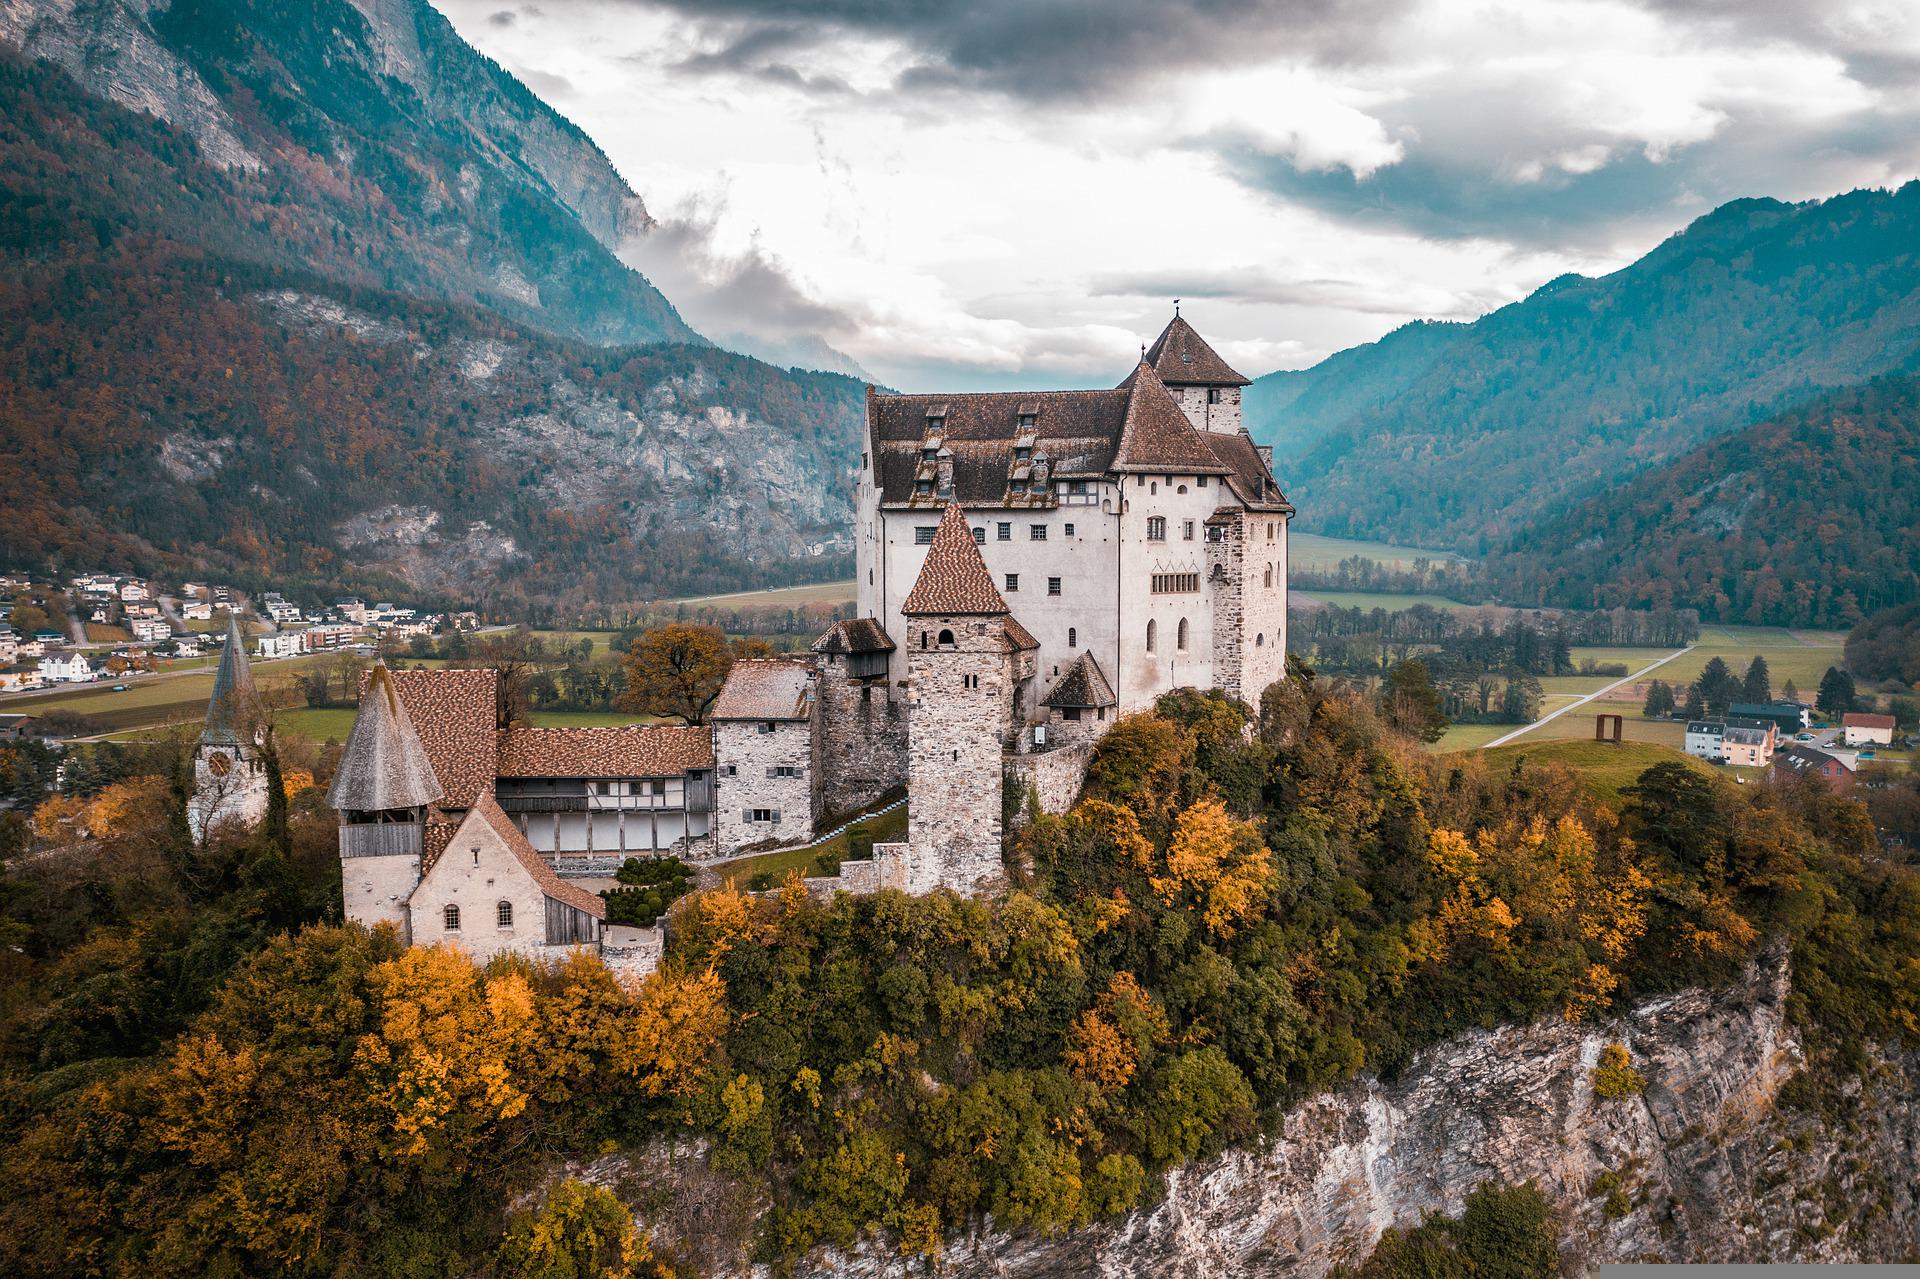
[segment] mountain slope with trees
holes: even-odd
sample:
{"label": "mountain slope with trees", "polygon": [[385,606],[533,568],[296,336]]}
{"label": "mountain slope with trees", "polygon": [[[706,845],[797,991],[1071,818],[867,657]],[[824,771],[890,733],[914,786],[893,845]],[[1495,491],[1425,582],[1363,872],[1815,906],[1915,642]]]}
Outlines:
{"label": "mountain slope with trees", "polygon": [[1920,378],[1899,376],[1836,392],[1699,447],[1611,492],[1588,499],[1519,532],[1489,555],[1485,568],[1493,589],[1516,604],[1565,604],[1597,608],[1692,608],[1708,621],[1848,628],[1871,612],[1920,599]]}
{"label": "mountain slope with trees", "polygon": [[1800,205],[1755,198],[1723,205],[1620,272],[1594,280],[1569,275],[1469,325],[1411,325],[1372,345],[1341,353],[1302,373],[1271,374],[1249,388],[1247,414],[1256,437],[1275,446],[1276,466],[1307,530],[1485,553],[1529,525],[1652,467],[1837,388],[1920,368],[1920,188],[1920,181],[1892,192],[1867,190]]}

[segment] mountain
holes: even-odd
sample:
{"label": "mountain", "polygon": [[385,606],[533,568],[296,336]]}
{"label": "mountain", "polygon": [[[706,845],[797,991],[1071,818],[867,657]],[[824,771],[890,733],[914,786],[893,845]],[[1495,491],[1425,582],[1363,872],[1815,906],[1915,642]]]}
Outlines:
{"label": "mountain", "polygon": [[583,135],[458,39],[434,10],[413,0],[287,5],[180,0],[163,10],[125,1],[0,0],[0,483],[10,518],[0,524],[0,564],[223,574],[318,594],[341,587],[537,612],[844,575],[850,569],[847,473],[857,456],[864,388],[850,377],[777,368],[709,345],[611,247],[647,226],[645,207]]}
{"label": "mountain", "polygon": [[[474,301],[563,335],[610,343],[699,340],[660,293],[615,255],[621,242],[653,225],[641,201],[589,138],[460,38],[426,0],[178,0],[167,6],[135,0],[8,0],[0,5],[0,43],[49,64],[20,71],[39,93],[56,65],[94,96],[169,123],[194,145],[164,144],[169,178],[223,216],[136,228],[161,232],[229,256],[318,271],[347,282],[456,301]],[[31,139],[59,157],[64,139],[57,132]]]}
{"label": "mountain", "polygon": [[1735,201],[1706,215],[1627,268],[1596,280],[1568,275],[1471,324],[1415,324],[1304,371],[1267,375],[1248,388],[1246,412],[1255,437],[1270,443],[1305,530],[1483,552],[1556,512],[1827,390],[1920,368],[1920,182],[1893,191],[1862,191],[1799,205],[1764,199]]}
{"label": "mountain", "polygon": [[1591,498],[1521,531],[1487,557],[1488,582],[1510,602],[1570,604],[1587,607],[1684,607],[1720,622],[1830,627],[1850,627],[1866,613],[1920,599],[1920,378],[1896,377],[1828,394],[1762,423],[1716,438],[1604,495]]}

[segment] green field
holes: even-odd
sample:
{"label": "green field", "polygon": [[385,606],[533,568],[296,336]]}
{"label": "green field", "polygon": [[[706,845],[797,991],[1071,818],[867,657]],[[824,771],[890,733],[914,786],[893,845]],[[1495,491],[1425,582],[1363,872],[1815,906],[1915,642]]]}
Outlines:
{"label": "green field", "polygon": [[1311,570],[1334,569],[1341,561],[1357,556],[1395,568],[1410,569],[1415,559],[1424,558],[1438,563],[1462,558],[1451,552],[1400,546],[1381,542],[1337,538],[1301,532],[1290,532],[1287,539],[1289,565]]}
{"label": "green field", "polygon": [[1491,770],[1509,769],[1517,758],[1538,764],[1560,763],[1578,773],[1582,785],[1593,798],[1615,805],[1621,800],[1620,792],[1648,768],[1663,762],[1681,762],[1703,775],[1726,776],[1729,770],[1717,769],[1667,746],[1644,742],[1629,742],[1618,745],[1574,740],[1537,741],[1525,740],[1480,752]]}
{"label": "green field", "polygon": [[789,607],[803,604],[824,603],[850,603],[855,599],[856,585],[852,579],[840,581],[754,591],[746,591],[704,596],[682,597],[658,601],[658,605],[693,604],[731,604],[745,606]]}
{"label": "green field", "polygon": [[1290,590],[1290,598],[1297,601],[1318,603],[1341,608],[1382,609],[1388,612],[1402,611],[1421,603],[1440,610],[1459,610],[1472,607],[1444,597],[1428,594],[1399,594],[1355,592],[1325,591],[1317,590]]}
{"label": "green field", "polygon": [[[212,691],[213,674],[204,661],[189,673],[139,677],[129,680],[126,692],[112,692],[112,680],[70,689],[59,689],[0,699],[0,712],[37,715],[60,709],[94,717],[102,734],[201,719]],[[312,655],[254,665],[256,680],[269,687],[299,672],[315,659]]]}

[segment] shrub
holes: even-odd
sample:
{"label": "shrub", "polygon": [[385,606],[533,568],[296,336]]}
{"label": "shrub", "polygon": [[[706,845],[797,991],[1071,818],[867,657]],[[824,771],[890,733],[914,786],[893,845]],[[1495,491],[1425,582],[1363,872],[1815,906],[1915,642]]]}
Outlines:
{"label": "shrub", "polygon": [[1598,1100],[1612,1100],[1639,1094],[1645,1090],[1646,1080],[1640,1072],[1631,1066],[1629,1053],[1625,1045],[1610,1043],[1603,1048],[1599,1062],[1592,1073],[1593,1093]]}

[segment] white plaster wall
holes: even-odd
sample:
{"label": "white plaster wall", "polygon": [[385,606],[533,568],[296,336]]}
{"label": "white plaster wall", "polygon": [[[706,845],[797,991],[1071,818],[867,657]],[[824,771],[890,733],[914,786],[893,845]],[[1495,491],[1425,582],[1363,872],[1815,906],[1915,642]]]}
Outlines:
{"label": "white plaster wall", "polygon": [[[1224,501],[1234,501],[1219,476],[1151,474],[1126,476],[1120,538],[1119,607],[1120,653],[1116,668],[1108,670],[1123,713],[1144,709],[1162,692],[1182,686],[1205,688],[1214,684],[1212,654],[1212,594],[1206,571],[1205,519]],[[1201,589],[1196,593],[1153,595],[1151,575],[1164,572],[1199,574]],[[1155,515],[1167,518],[1167,541],[1148,541],[1148,520]],[[1189,641],[1184,652],[1177,648],[1178,621],[1184,617],[1189,623]],[[1145,647],[1149,619],[1157,623],[1157,644],[1152,654]],[[1194,524],[1193,540],[1183,538],[1185,520]]]}
{"label": "white plaster wall", "polygon": [[419,858],[416,854],[341,858],[343,909],[346,918],[372,928],[383,922],[393,923],[403,943],[410,941],[410,916],[407,904],[420,879]]}
{"label": "white plaster wall", "polygon": [[[411,940],[415,945],[456,944],[479,964],[500,953],[514,952],[542,959],[563,954],[570,948],[546,945],[544,892],[495,831],[483,821],[469,820],[416,887],[410,904]],[[444,907],[451,903],[460,906],[461,928],[453,932],[444,927]],[[497,925],[496,905],[504,899],[513,905],[513,925],[504,928]]]}

